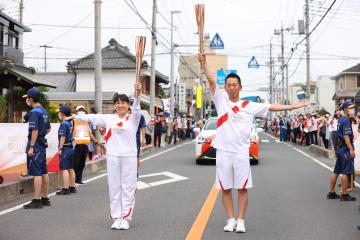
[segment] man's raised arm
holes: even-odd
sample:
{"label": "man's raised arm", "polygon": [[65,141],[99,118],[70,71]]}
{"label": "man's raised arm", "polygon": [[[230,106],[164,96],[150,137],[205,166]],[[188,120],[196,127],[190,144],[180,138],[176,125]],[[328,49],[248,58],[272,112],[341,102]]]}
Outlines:
{"label": "man's raised arm", "polygon": [[209,84],[212,94],[214,94],[216,89],[216,80],[211,74],[208,68],[206,60],[206,55],[202,53],[201,53],[198,55],[200,64],[203,64],[204,70],[205,75],[209,83]]}

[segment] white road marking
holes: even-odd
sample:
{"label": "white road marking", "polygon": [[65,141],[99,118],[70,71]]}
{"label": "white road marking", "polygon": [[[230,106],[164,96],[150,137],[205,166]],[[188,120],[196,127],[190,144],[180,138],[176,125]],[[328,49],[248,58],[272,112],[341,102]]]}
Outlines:
{"label": "white road marking", "polygon": [[[287,144],[288,146],[298,152],[314,161],[316,163],[323,167],[332,172],[333,170],[332,168],[327,165],[323,163],[317,159],[308,154],[301,150],[289,144]],[[270,137],[274,139],[276,139],[275,137],[267,133],[263,133]],[[355,181],[355,183],[354,181],[356,187],[360,188],[360,184],[359,183]]]}
{"label": "white road marking", "polygon": [[[188,144],[193,143],[193,141],[189,141],[191,142],[184,143],[175,147],[171,148],[156,154],[150,156],[141,160],[141,162],[145,161],[171,151],[178,148]],[[30,203],[30,201],[28,201],[21,204],[20,204],[8,209],[0,211],[0,216],[4,215],[23,208],[23,205]],[[103,174],[96,176],[97,177],[90,178],[84,181],[84,183],[89,183],[96,180],[101,178],[107,176],[107,173],[103,173]],[[56,195],[56,192],[54,192],[48,195],[49,198]],[[143,187],[143,189],[145,185],[141,183],[140,182],[141,187]],[[178,179],[177,181],[179,181]]]}
{"label": "white road marking", "polygon": [[261,139],[261,142],[264,143],[269,143],[269,140],[267,139]]}

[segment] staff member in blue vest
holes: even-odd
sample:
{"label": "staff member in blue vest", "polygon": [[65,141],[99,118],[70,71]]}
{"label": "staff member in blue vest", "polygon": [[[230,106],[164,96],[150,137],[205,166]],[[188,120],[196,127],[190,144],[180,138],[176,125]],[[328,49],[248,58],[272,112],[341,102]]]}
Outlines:
{"label": "staff member in blue vest", "polygon": [[69,107],[65,105],[61,105],[59,109],[59,118],[62,122],[59,127],[58,136],[59,141],[58,154],[60,157],[60,170],[62,170],[63,180],[63,189],[55,193],[58,195],[69,195],[72,193],[76,193],[75,182],[74,161],[73,138],[73,121],[65,120],[65,118],[71,116],[71,111]]}
{"label": "staff member in blue vest", "polygon": [[[28,140],[26,148],[28,175],[34,177],[34,199],[30,203],[23,206],[26,209],[36,209],[51,205],[48,197],[49,185],[49,179],[46,162],[46,154],[47,142],[45,137],[50,131],[50,124],[47,111],[43,108],[39,102],[41,94],[37,88],[31,88],[23,98],[26,98],[26,104],[32,108],[29,114],[29,125]],[[41,189],[43,185],[44,194],[41,198]]]}
{"label": "staff member in blue vest", "polygon": [[[346,101],[340,105],[340,108],[343,112],[343,116],[340,117],[338,121],[337,130],[339,140],[336,157],[337,157],[336,164],[332,175],[330,181],[330,188],[329,192],[327,196],[328,199],[336,199],[340,198],[341,201],[354,201],[357,199],[347,193],[348,175],[355,173],[354,172],[354,160],[355,156],[354,145],[354,137],[352,129],[352,120],[349,118],[355,116],[355,105],[350,101]],[[335,187],[337,179],[340,173],[341,175],[342,173],[341,186],[342,195],[340,196],[335,193]]]}

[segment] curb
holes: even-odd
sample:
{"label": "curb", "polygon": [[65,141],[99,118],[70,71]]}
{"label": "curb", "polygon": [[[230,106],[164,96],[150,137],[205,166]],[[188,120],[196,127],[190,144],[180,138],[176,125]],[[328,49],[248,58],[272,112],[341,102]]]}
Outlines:
{"label": "curb", "polygon": [[[16,182],[7,183],[0,186],[0,204],[2,204],[16,199],[27,193],[31,193],[34,191],[33,182],[33,177],[29,177]],[[106,170],[106,158],[102,158],[97,160],[87,161],[83,173],[83,177],[87,177],[99,171]],[[59,185],[61,186],[62,178],[61,173],[57,173],[49,173],[49,182],[50,188],[56,189]],[[154,151],[156,149],[152,146],[147,146],[141,149],[141,156],[146,155]]]}
{"label": "curb", "polygon": [[312,144],[309,146],[309,150],[313,153],[319,156],[325,157],[326,158],[331,159],[335,158],[335,156],[334,151],[329,150],[319,146]]}

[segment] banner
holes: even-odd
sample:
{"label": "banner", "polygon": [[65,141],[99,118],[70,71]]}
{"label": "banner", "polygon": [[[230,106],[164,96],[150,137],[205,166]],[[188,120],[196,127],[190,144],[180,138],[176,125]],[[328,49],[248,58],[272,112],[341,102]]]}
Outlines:
{"label": "banner", "polygon": [[201,109],[202,107],[202,89],[201,87],[197,87],[196,90],[196,108]]}
{"label": "banner", "polygon": [[[20,180],[20,173],[25,173],[27,172],[25,148],[26,148],[28,132],[28,124],[16,123],[0,123],[0,134],[1,138],[0,147],[0,182],[4,183],[14,181]],[[46,151],[49,171],[59,171],[58,169],[59,167],[57,155],[58,143],[58,135],[59,123],[51,124],[51,132],[45,137],[48,141],[49,146]]]}

